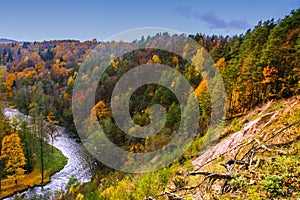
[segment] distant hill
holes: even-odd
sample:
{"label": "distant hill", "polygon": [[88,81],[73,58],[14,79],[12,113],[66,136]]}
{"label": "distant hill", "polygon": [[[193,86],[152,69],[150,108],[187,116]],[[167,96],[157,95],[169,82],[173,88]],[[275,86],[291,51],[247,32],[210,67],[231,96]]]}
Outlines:
{"label": "distant hill", "polygon": [[18,41],[10,39],[4,38],[0,38],[0,44],[16,43],[18,42],[18,43],[22,44],[25,42],[23,41]]}
{"label": "distant hill", "polygon": [[3,44],[12,43],[16,43],[17,41],[9,39],[4,38],[0,38],[0,43],[5,43]]}

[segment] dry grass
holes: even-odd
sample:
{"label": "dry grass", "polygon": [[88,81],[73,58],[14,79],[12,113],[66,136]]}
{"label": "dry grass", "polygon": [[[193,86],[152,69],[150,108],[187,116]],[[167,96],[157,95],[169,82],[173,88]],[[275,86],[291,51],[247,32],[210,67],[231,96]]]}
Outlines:
{"label": "dry grass", "polygon": [[[34,170],[32,173],[20,176],[19,176],[15,178],[6,179],[2,180],[2,186],[0,195],[0,199],[7,197],[16,193],[19,192],[23,191],[29,188],[36,186],[41,185],[41,174],[38,170]],[[50,177],[46,172],[45,174],[44,183],[48,183],[50,181]],[[17,184],[15,184],[15,180],[17,180]]]}

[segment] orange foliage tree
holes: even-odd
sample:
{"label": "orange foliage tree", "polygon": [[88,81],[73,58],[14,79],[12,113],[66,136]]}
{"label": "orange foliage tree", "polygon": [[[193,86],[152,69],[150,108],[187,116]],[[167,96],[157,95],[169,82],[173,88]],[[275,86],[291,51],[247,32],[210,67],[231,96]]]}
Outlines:
{"label": "orange foliage tree", "polygon": [[[103,101],[100,101],[92,108],[91,115],[90,117],[93,122],[97,122],[98,121],[96,117],[97,115],[98,119],[103,119],[104,119],[104,118],[109,116],[109,109],[108,109]],[[95,113],[96,115],[96,116],[94,115]]]}

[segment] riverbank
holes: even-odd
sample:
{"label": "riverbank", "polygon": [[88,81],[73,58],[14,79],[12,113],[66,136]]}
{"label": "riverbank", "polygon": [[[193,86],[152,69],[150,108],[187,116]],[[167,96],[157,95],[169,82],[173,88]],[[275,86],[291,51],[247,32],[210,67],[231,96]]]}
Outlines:
{"label": "riverbank", "polygon": [[[6,179],[2,180],[2,188],[0,194],[0,199],[9,197],[33,187],[37,186],[41,186],[41,171],[39,166],[37,165],[33,171],[33,172],[19,176],[15,178]],[[62,170],[66,164],[67,164],[68,160],[63,154],[60,150],[55,147],[54,147],[53,152],[48,153],[50,154],[45,155],[45,170],[44,185],[50,182],[51,180],[51,176],[58,172]],[[46,143],[45,144],[47,149],[51,150],[52,151],[52,146]],[[15,180],[17,180],[17,184],[16,185]]]}
{"label": "riverbank", "polygon": [[[78,182],[81,183],[89,182],[92,177],[91,163],[86,160],[89,160],[88,156],[84,150],[82,149],[82,145],[76,141],[76,139],[72,137],[72,133],[68,132],[65,128],[57,126],[58,136],[53,141],[49,139],[44,144],[46,154],[46,158],[44,160],[45,166],[47,170],[46,179],[43,183],[47,183],[43,188],[40,186],[41,178],[34,181],[34,178],[28,176],[24,179],[26,183],[22,188],[20,187],[21,183],[18,179],[18,186],[12,185],[12,187],[18,187],[18,195],[11,195],[5,194],[6,197],[12,196],[12,198],[6,198],[8,199],[12,199],[17,196],[25,197],[29,199],[33,199],[37,195],[48,195],[48,193],[55,194],[64,190],[72,177],[77,179]],[[15,109],[10,109],[6,108],[4,113],[10,120],[16,116],[30,121],[30,117],[23,114],[19,111]],[[58,155],[52,156],[47,156],[52,154],[52,146],[49,144],[52,144],[55,150]],[[39,152],[37,148],[34,153],[35,158],[39,158]],[[37,183],[29,185],[27,182],[29,180]],[[36,162],[37,172],[40,172],[38,165],[39,162]],[[36,174],[34,177],[38,177]],[[51,200],[51,197],[47,198]],[[62,162],[64,164],[59,164]],[[1,193],[2,197],[4,195]]]}

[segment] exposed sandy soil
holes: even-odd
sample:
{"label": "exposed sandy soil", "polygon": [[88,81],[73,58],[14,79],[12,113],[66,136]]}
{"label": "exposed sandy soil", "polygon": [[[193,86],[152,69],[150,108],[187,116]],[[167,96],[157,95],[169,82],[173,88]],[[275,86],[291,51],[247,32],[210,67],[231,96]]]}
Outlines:
{"label": "exposed sandy soil", "polygon": [[203,167],[207,165],[221,155],[226,155],[226,157],[234,156],[237,152],[240,147],[246,144],[256,137],[260,137],[262,140],[267,137],[268,133],[262,132],[263,128],[267,126],[273,122],[279,116],[283,113],[287,112],[295,106],[299,106],[299,97],[295,97],[282,101],[282,108],[276,109],[278,102],[272,101],[268,103],[261,107],[255,109],[245,116],[240,118],[238,121],[242,121],[246,122],[243,126],[241,130],[232,134],[228,136],[217,144],[202,154],[196,159],[192,162],[196,171]]}

